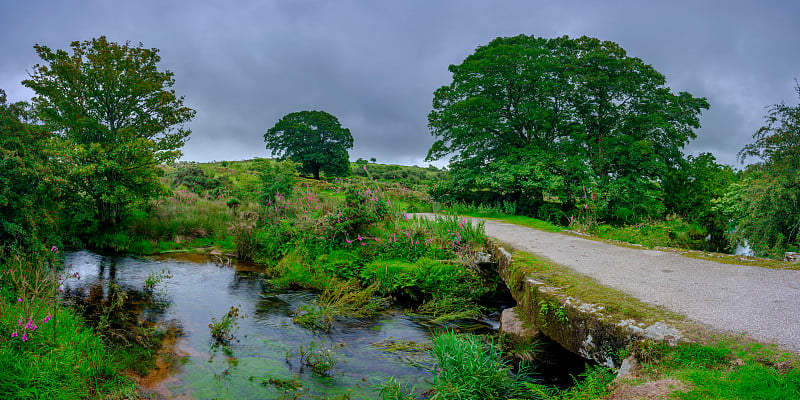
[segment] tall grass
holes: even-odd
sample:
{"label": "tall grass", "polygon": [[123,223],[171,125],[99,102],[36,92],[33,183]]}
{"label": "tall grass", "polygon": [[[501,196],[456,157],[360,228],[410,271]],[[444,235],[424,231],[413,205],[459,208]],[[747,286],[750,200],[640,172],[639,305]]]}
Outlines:
{"label": "tall grass", "polygon": [[163,197],[156,200],[152,203],[152,210],[149,214],[134,221],[131,227],[131,232],[137,236],[151,239],[172,240],[172,241],[197,237],[224,237],[227,233],[227,228],[231,213],[224,199],[203,198],[189,191],[176,190],[172,197]]}
{"label": "tall grass", "polygon": [[[115,363],[115,357],[105,348],[102,339],[91,331],[75,312],[59,304],[52,290],[58,282],[42,280],[55,279],[40,263],[18,259],[5,261],[0,276],[0,286],[4,295],[0,299],[0,384],[0,393],[3,399],[74,399],[119,397],[132,394],[135,390],[133,383],[119,375],[120,366]],[[17,286],[18,282],[25,282],[25,286]]]}
{"label": "tall grass", "polygon": [[452,333],[444,333],[434,337],[432,350],[438,361],[439,366],[434,378],[432,399],[442,400],[459,399],[473,399],[477,400],[510,398],[519,386],[510,372],[510,368],[502,358],[500,350],[492,342],[484,343],[478,337],[469,334],[459,335]]}

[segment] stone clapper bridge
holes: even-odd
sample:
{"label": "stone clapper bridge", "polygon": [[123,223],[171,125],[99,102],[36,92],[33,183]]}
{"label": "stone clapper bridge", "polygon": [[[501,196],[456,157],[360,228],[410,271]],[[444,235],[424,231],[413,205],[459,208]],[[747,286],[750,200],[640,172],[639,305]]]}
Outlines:
{"label": "stone clapper bridge", "polygon": [[[491,253],[496,261],[498,271],[518,305],[504,311],[500,331],[524,336],[542,333],[568,350],[603,365],[619,368],[623,361],[621,356],[631,343],[641,340],[665,341],[671,344],[715,334],[742,336],[756,341],[774,344],[800,355],[800,264],[777,263],[785,269],[756,266],[753,258],[727,256],[709,253],[671,249],[654,250],[584,238],[574,232],[554,233],[516,225],[483,219]],[[436,214],[418,213],[419,217],[434,219]],[[570,281],[559,279],[559,275],[578,277]],[[525,262],[517,262],[517,256],[525,258]],[[714,261],[715,257],[726,262]]]}

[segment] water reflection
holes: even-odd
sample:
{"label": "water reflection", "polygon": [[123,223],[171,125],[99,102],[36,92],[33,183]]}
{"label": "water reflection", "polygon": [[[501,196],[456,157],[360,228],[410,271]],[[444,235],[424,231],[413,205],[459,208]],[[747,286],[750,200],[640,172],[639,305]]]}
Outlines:
{"label": "water reflection", "polygon": [[[67,273],[79,272],[83,279],[65,282],[64,289],[68,298],[81,302],[88,315],[104,315],[123,295],[127,318],[135,319],[140,324],[152,322],[175,333],[169,350],[174,357],[182,358],[179,370],[170,372],[168,368],[158,367],[158,377],[141,382],[164,397],[223,398],[276,398],[283,392],[272,385],[261,383],[270,379],[285,380],[297,379],[311,393],[331,395],[346,393],[374,398],[373,383],[394,375],[399,381],[422,388],[428,387],[431,376],[427,369],[430,365],[422,361],[409,362],[409,355],[395,354],[373,344],[389,341],[404,341],[427,344],[432,326],[423,319],[407,316],[398,312],[388,312],[372,320],[344,320],[329,334],[310,331],[295,324],[291,319],[297,308],[314,300],[312,293],[279,289],[270,284],[266,276],[251,265],[221,266],[195,255],[148,258],[100,255],[86,251],[67,254],[67,263],[72,264]],[[334,346],[336,355],[342,359],[330,371],[330,376],[321,376],[301,366],[296,350],[313,346]],[[240,319],[235,341],[224,346],[214,343],[208,327],[213,318],[220,319],[231,306],[238,306],[248,317]],[[148,290],[143,289],[147,278],[167,268],[172,276],[158,283]]]}

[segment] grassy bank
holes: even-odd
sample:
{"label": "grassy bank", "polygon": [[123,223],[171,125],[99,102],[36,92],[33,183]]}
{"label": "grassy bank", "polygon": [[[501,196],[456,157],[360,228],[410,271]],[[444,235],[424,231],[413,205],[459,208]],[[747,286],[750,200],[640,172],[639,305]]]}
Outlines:
{"label": "grassy bank", "polygon": [[59,277],[55,266],[56,258],[46,258],[6,257],[0,277],[0,363],[0,391],[5,399],[48,399],[127,398],[135,394],[137,388],[133,382],[123,375],[123,371],[140,360],[130,355],[137,350],[125,351],[110,350],[109,342],[102,338],[102,334],[87,326],[85,320],[72,309],[62,305],[57,295],[58,284],[66,279],[77,279],[78,277]]}
{"label": "grassy bank", "polygon": [[[514,287],[516,280],[531,277],[550,287],[557,287],[566,296],[579,299],[583,302],[603,306],[603,318],[611,321],[634,320],[649,325],[659,321],[678,328],[688,341],[673,347],[664,343],[648,341],[634,343],[617,355],[621,360],[631,356],[637,365],[632,372],[612,386],[609,381],[593,379],[587,376],[584,383],[566,391],[544,388],[541,394],[542,398],[565,399],[593,399],[600,389],[633,392],[631,388],[660,381],[673,380],[677,399],[776,399],[795,398],[800,392],[800,356],[781,350],[773,345],[765,345],[742,337],[712,331],[681,316],[647,304],[601,285],[592,279],[576,273],[564,267],[523,252],[514,252],[509,285]],[[640,390],[656,390],[644,386]],[[667,392],[674,390],[661,388]]]}

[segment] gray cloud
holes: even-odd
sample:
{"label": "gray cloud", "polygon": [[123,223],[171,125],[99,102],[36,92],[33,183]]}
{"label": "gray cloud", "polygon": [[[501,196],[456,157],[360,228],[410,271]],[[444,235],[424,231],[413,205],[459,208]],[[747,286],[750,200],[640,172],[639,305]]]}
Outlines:
{"label": "gray cloud", "polygon": [[161,49],[162,66],[175,72],[177,90],[198,113],[191,125],[194,133],[184,149],[184,160],[233,160],[267,155],[262,136],[283,114],[312,108],[330,112],[352,131],[355,141],[351,159],[376,157],[380,162],[421,165],[432,140],[426,125],[434,89],[449,82],[448,65],[457,63],[495,37],[528,34],[546,37],[587,35],[619,43],[629,54],[643,59],[665,75],[671,89],[709,98],[712,108],[704,114],[698,138],[687,147],[687,152],[713,152],[720,161],[733,164],[736,154],[762,122],[766,106],[784,100],[794,104],[793,77],[800,77],[800,57],[793,45],[800,32],[800,4],[793,0],[766,2],[708,2],[678,1],[668,2],[616,1],[613,6],[593,1],[406,1],[402,2],[352,1],[153,1],[31,1],[5,5],[0,21],[3,60],[0,64],[0,87],[7,91],[11,100],[26,100],[32,94],[18,83],[38,60],[31,46],[36,43],[65,49],[71,41],[106,35],[113,41],[130,41]]}

